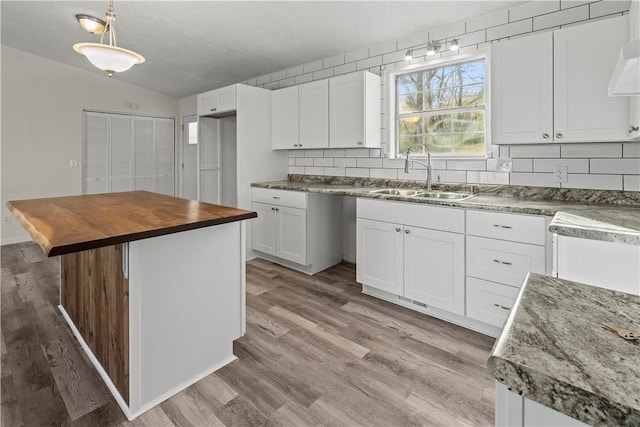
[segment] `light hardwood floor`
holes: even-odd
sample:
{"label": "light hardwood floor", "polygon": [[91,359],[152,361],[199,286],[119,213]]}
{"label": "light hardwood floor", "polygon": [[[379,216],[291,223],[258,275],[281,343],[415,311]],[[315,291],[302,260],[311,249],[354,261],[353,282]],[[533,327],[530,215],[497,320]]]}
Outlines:
{"label": "light hardwood floor", "polygon": [[233,345],[237,360],[129,423],[84,354],[58,311],[59,260],[45,257],[34,243],[2,246],[1,291],[1,394],[2,426],[78,425],[87,426],[129,425],[152,426],[170,425],[227,426],[336,426],[493,425],[494,414],[493,380],[485,366],[494,339],[361,294],[353,265],[344,263],[310,277],[262,260],[251,260],[247,266],[247,333]]}

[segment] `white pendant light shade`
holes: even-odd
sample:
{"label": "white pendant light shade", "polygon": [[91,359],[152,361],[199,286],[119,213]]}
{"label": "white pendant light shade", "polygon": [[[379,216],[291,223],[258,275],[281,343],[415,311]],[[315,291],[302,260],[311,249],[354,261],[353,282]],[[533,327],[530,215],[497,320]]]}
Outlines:
{"label": "white pendant light shade", "polygon": [[86,56],[91,63],[98,68],[104,70],[110,75],[116,72],[122,72],[128,70],[134,65],[143,63],[145,60],[143,56],[135,52],[122,48],[99,43],[78,43],[73,46],[75,51]]}
{"label": "white pendant light shade", "polygon": [[[115,16],[113,0],[109,0],[105,21],[102,21],[89,15],[78,14],[76,17],[81,25],[90,32],[93,33],[93,26],[89,30],[84,26],[85,22],[92,22],[96,24],[104,23],[101,33],[100,43],[79,43],[74,45],[73,49],[77,52],[85,56],[96,67],[106,72],[110,76],[117,72],[122,72],[128,70],[134,65],[143,63],[145,60],[143,56],[133,51],[118,47],[114,24]],[[103,43],[105,36],[108,32],[108,44]]]}

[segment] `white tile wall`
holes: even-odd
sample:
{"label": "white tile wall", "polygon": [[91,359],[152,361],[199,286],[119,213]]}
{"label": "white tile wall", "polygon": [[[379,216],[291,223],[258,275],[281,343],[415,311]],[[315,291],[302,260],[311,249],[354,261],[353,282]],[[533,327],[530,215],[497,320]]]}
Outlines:
{"label": "white tile wall", "polygon": [[[408,47],[416,48],[413,63],[424,62],[425,46],[431,40],[458,38],[462,51],[472,51],[490,46],[493,41],[510,37],[520,37],[534,31],[571,25],[628,12],[631,2],[613,0],[597,1],[571,0],[550,0],[531,2],[483,16],[407,36],[300,65],[248,80],[245,84],[274,89],[365,69],[380,74],[385,70],[408,65],[403,56]],[[558,187],[562,185],[553,182],[552,170],[554,166],[568,166],[568,182],[562,187],[640,191],[640,142],[614,143],[522,145],[491,147],[489,151],[493,158],[476,160],[455,160],[433,159],[433,179],[448,182],[489,183]],[[383,80],[381,89],[382,105],[381,125],[382,129],[382,149],[352,149],[290,150],[289,173],[298,174],[425,180],[425,172],[418,166],[409,174],[403,173],[404,161],[386,158],[386,139],[385,84]],[[512,173],[496,172],[497,157],[512,160]],[[440,56],[456,54],[444,51]]]}

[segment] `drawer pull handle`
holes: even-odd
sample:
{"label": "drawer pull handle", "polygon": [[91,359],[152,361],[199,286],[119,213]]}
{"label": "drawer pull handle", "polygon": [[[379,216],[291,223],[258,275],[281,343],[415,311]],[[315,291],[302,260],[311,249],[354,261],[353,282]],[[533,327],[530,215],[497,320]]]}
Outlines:
{"label": "drawer pull handle", "polygon": [[396,228],[395,230],[396,232],[400,232],[402,230],[400,228]]}
{"label": "drawer pull handle", "polygon": [[514,228],[512,226],[508,226],[496,224],[492,225],[497,228],[510,229]]}
{"label": "drawer pull handle", "polygon": [[495,259],[494,258],[493,262],[498,263],[504,265],[512,265],[512,263],[510,262],[503,261]]}
{"label": "drawer pull handle", "polygon": [[280,197],[278,196],[272,196],[273,199],[280,199]]}
{"label": "drawer pull handle", "polygon": [[405,230],[405,234],[410,234],[410,230],[406,229],[408,230]]}
{"label": "drawer pull handle", "polygon": [[500,308],[504,310],[510,310],[510,308],[505,306],[499,305],[501,304],[494,303],[494,306],[498,308]]}

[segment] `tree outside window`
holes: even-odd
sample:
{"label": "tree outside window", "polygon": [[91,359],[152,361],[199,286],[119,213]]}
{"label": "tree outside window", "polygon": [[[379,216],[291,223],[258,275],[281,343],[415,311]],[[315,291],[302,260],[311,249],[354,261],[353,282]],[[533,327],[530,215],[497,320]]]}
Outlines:
{"label": "tree outside window", "polygon": [[[429,148],[432,155],[451,156],[484,156],[486,152],[485,133],[485,86],[486,65],[483,59],[420,70],[398,75],[396,81],[396,154],[405,152],[409,146],[415,143],[425,143]],[[426,150],[411,151],[414,156],[426,155]]]}

